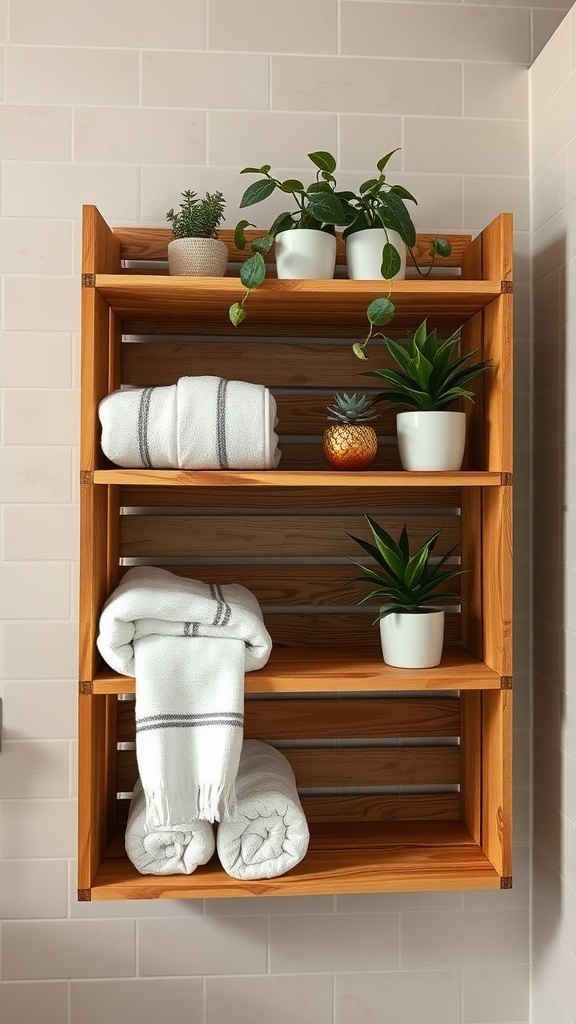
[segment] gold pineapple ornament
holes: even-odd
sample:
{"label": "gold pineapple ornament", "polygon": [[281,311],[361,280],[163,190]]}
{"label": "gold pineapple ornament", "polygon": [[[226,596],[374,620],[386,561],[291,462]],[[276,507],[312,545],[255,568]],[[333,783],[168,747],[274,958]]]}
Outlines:
{"label": "gold pineapple ornament", "polygon": [[323,454],[325,459],[333,468],[343,470],[358,470],[368,467],[373,461],[377,452],[377,436],[374,429],[367,424],[376,418],[371,399],[366,396],[349,395],[344,393],[334,395],[334,406],[327,406],[329,414],[328,419],[334,423],[325,429],[323,437]]}

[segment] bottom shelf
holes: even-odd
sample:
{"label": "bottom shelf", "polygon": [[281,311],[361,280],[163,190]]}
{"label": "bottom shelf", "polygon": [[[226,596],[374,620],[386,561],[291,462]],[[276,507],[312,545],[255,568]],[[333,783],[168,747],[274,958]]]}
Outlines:
{"label": "bottom shelf", "polygon": [[79,890],[79,900],[217,898],[409,891],[510,888],[511,878],[502,879],[461,822],[438,822],[367,823],[359,827],[336,824],[312,825],[310,845],[305,859],[288,873],[277,878],[254,881],[240,881],[226,875],[216,857],[189,876],[180,875],[164,876],[140,875],[123,854],[123,832],[117,833],[98,871],[91,890]]}

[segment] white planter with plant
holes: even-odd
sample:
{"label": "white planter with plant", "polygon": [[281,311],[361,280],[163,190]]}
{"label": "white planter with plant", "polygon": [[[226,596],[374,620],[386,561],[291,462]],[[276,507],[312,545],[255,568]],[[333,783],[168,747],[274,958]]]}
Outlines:
{"label": "white planter with plant", "polygon": [[[336,256],[335,225],[344,223],[344,207],[336,191],[336,180],[334,176],[336,161],[330,153],[319,151],[307,155],[317,169],[316,180],[306,186],[300,180],[294,179],[278,180],[270,174],[270,165],[244,168],[240,173],[254,173],[264,175],[245,190],[240,203],[240,208],[252,206],[262,201],[278,190],[291,196],[298,208],[292,212],[283,212],[276,217],[267,233],[252,240],[250,244],[253,254],[241,265],[240,278],[246,290],[243,299],[230,307],[229,314],[231,322],[237,327],[246,317],[244,306],[250,292],[262,284],[267,274],[263,256],[277,243],[276,257],[278,277],[295,279],[304,278],[333,278]],[[236,226],[234,240],[236,247],[243,251],[247,244],[245,229],[256,226],[243,219]],[[323,255],[315,273],[312,247]],[[288,234],[301,237],[288,239]]]}
{"label": "white planter with plant", "polygon": [[334,274],[336,255],[336,238],[333,234],[313,229],[302,228],[298,230],[285,230],[278,233],[275,240],[275,251],[277,275],[278,279],[331,279]]}
{"label": "white planter with plant", "polygon": [[418,202],[404,186],[387,184],[384,169],[393,155],[400,150],[396,149],[383,156],[377,163],[378,176],[369,179],[360,185],[358,193],[346,191],[337,193],[345,208],[345,215],[343,237],[346,243],[346,252],[348,276],[353,279],[404,279],[406,269],[406,254],[408,249],[415,268],[421,276],[428,276],[437,256],[446,257],[452,252],[450,243],[443,239],[435,238],[431,241],[430,250],[431,263],[426,271],[420,268],[414,250],[416,243],[416,231],[405,201]]}
{"label": "white planter with plant", "polygon": [[393,280],[404,280],[406,275],[406,264],[407,246],[398,232],[387,229],[374,227],[358,230],[349,235],[346,241],[346,257],[348,277],[353,280],[376,280],[383,277],[382,270],[383,251],[388,244],[393,246],[399,257],[399,269],[388,279]]}
{"label": "white planter with plant", "polygon": [[182,195],[179,211],[172,209],[167,212],[166,217],[172,227],[173,237],[168,244],[168,256],[169,274],[173,276],[222,276],[226,273],[229,251],[224,242],[217,237],[217,229],[222,221],[225,205],[223,194],[218,191],[212,194],[206,193],[205,199],[200,199],[194,191],[186,190]]}
{"label": "white planter with plant", "polygon": [[400,458],[403,469],[410,471],[459,471],[462,465],[466,439],[466,413],[445,409],[460,398],[474,402],[474,393],[463,386],[489,368],[487,360],[470,364],[470,360],[478,350],[462,355],[457,355],[460,339],[460,330],[455,331],[446,341],[438,341],[436,329],[428,332],[426,318],[413,333],[409,331],[409,345],[405,346],[383,336],[388,351],[398,368],[368,371],[364,374],[385,381],[388,387],[376,396],[375,402],[386,401],[411,407],[411,411],[398,413],[396,419]]}
{"label": "white planter with plant", "polygon": [[375,543],[371,543],[356,537],[352,538],[369,554],[376,564],[374,567],[355,563],[366,573],[358,580],[378,586],[358,603],[382,601],[379,614],[383,659],[388,664],[398,668],[421,669],[437,666],[441,661],[444,632],[444,610],[438,606],[450,601],[461,601],[461,595],[443,592],[442,588],[448,580],[462,574],[464,569],[445,568],[447,562],[457,548],[453,548],[431,566],[429,560],[441,531],[435,533],[411,557],[408,533],[405,523],[397,543],[379,524],[366,515]]}

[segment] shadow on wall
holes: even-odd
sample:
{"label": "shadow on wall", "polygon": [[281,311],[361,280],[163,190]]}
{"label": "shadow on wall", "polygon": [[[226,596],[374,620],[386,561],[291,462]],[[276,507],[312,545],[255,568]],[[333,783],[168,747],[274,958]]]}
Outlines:
{"label": "shadow on wall", "polygon": [[[534,293],[544,315],[539,324],[539,310],[535,314],[533,403],[533,574],[534,626],[533,649],[533,837],[535,858],[533,897],[534,905],[555,931],[559,930],[562,907],[561,878],[564,839],[563,835],[562,724],[564,716],[565,657],[564,648],[565,609],[565,552],[564,531],[566,478],[566,399],[564,381],[567,341],[566,308],[566,238],[562,235],[551,245],[535,254]],[[552,932],[542,929],[539,949],[534,949],[534,966],[537,971],[547,943],[544,932],[552,939]]]}

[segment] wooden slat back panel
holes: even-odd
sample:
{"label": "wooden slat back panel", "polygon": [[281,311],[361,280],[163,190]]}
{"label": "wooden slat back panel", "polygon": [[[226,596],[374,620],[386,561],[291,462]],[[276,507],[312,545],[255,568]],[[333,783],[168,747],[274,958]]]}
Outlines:
{"label": "wooden slat back panel", "polygon": [[[119,243],[122,260],[128,261],[167,261],[167,245],[172,237],[172,229],[165,227],[151,228],[117,227],[112,230]],[[441,267],[460,267],[463,252],[470,240],[471,235],[443,235],[452,245],[452,255],[440,261]],[[226,227],[218,232],[219,236],[229,248],[231,263],[240,263],[252,255],[251,247],[247,246],[245,250],[238,250],[234,244],[234,230]],[[429,248],[434,235],[427,233],[418,233],[414,250],[420,266],[430,266]],[[337,232],[337,264],[341,266],[345,263],[345,246],[341,236],[341,232]],[[245,233],[248,240],[265,235],[265,230],[249,229]],[[275,261],[274,246],[264,257],[269,264]]]}
{"label": "wooden slat back panel", "polygon": [[[460,815],[460,797],[457,789],[460,779],[461,749],[455,742],[460,733],[460,697],[367,697],[343,696],[336,700],[331,698],[267,699],[246,699],[244,737],[278,745],[293,768],[306,816],[310,822],[406,820],[425,819],[457,820]],[[135,741],[134,700],[117,700],[118,770],[118,814],[120,822],[126,818],[126,794],[131,792],[137,776]],[[426,792],[403,792],[406,786],[425,787]],[[452,787],[454,792],[434,792],[434,787]],[[306,790],[323,790],[313,795]]]}
{"label": "wooden slat back panel", "polygon": [[126,486],[121,488],[121,505],[130,508],[147,506],[152,509],[165,507],[198,509],[208,507],[230,508],[281,509],[284,514],[302,514],[305,509],[321,508],[328,510],[357,509],[362,513],[366,512],[376,518],[383,510],[428,508],[457,509],[461,503],[461,489],[448,487],[435,488],[425,487],[386,487],[385,491],[380,488],[335,487],[331,488],[313,487],[291,487],[289,491],[275,487],[263,489],[247,487],[219,487],[216,494],[213,488],[199,486],[189,487],[183,486],[166,488],[150,486]]}

